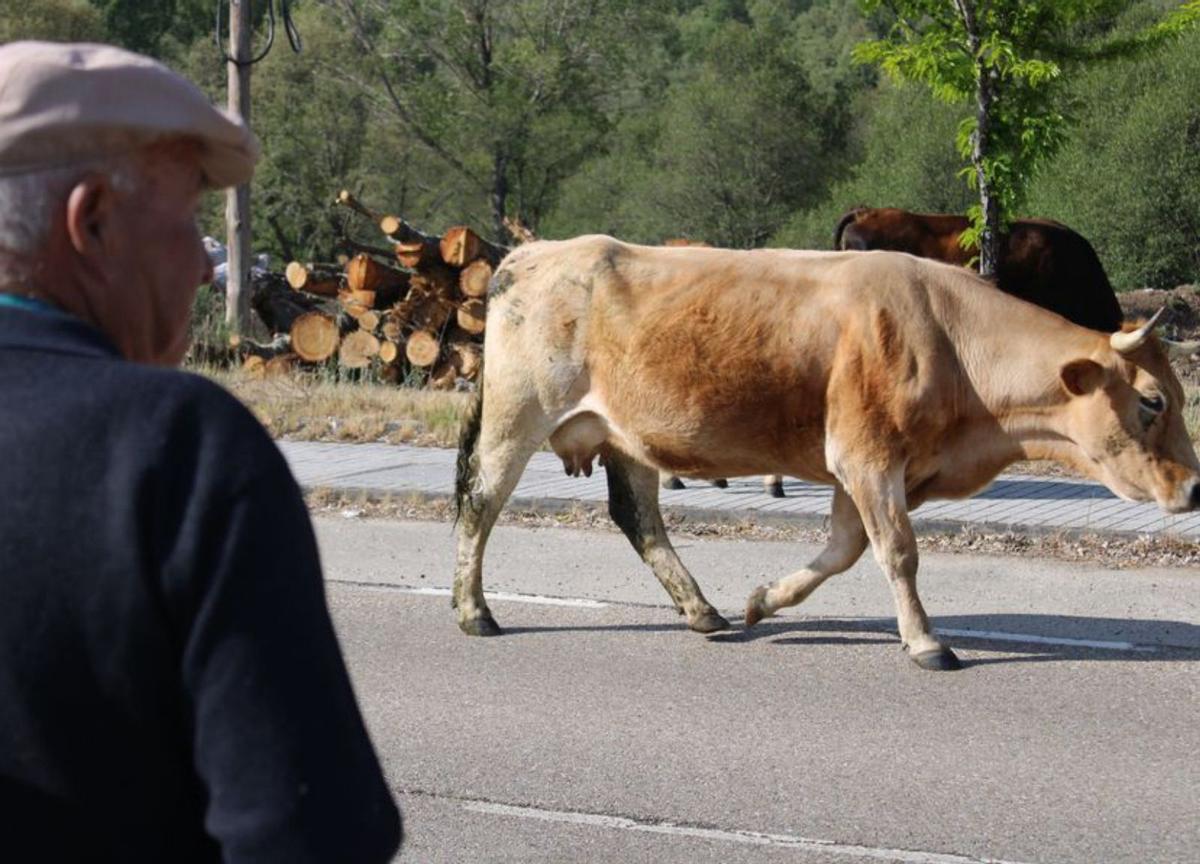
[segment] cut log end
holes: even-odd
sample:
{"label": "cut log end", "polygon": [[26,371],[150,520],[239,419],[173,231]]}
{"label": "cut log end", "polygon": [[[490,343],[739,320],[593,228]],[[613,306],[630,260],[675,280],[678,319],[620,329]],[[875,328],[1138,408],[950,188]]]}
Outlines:
{"label": "cut log end", "polygon": [[309,312],[296,318],[290,329],[291,348],[302,360],[309,362],[321,362],[332,356],[338,345],[339,335],[337,323],[329,316],[319,312]]}
{"label": "cut log end", "polygon": [[338,364],[345,368],[363,368],[370,364],[372,358],[378,355],[380,351],[380,344],[377,338],[367,331],[359,330],[349,334],[342,340],[338,354]]}
{"label": "cut log end", "polygon": [[473,335],[478,335],[484,332],[486,325],[486,303],[480,299],[471,299],[465,301],[458,307],[456,319],[459,327],[464,331]]}
{"label": "cut log end", "polygon": [[388,214],[382,217],[379,221],[379,226],[381,231],[384,235],[389,236],[396,234],[400,231],[403,222],[398,216]]}
{"label": "cut log end", "polygon": [[440,245],[441,256],[444,262],[454,267],[462,267],[479,257],[482,250],[481,238],[467,226],[454,226],[443,234]]}
{"label": "cut log end", "polygon": [[437,360],[440,351],[440,347],[437,339],[432,333],[422,330],[418,330],[409,335],[404,354],[412,365],[420,367],[428,367],[433,365]]}
{"label": "cut log end", "polygon": [[474,298],[481,298],[486,296],[491,278],[493,274],[493,268],[486,260],[478,259],[465,266],[459,276],[459,287],[461,292],[465,297]]}

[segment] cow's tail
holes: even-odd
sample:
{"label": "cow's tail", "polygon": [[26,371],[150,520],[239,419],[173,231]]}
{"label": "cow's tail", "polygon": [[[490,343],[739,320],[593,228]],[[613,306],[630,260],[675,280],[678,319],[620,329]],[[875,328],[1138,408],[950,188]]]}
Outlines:
{"label": "cow's tail", "polygon": [[838,222],[833,235],[833,249],[836,251],[842,251],[842,238],[847,225],[856,220],[858,215],[866,208],[860,206],[853,208],[844,214]]}
{"label": "cow's tail", "polygon": [[476,379],[478,383],[476,396],[468,410],[461,429],[456,466],[455,499],[456,507],[455,525],[466,512],[473,510],[471,499],[477,466],[475,455],[482,423],[484,384],[483,366],[481,362]]}

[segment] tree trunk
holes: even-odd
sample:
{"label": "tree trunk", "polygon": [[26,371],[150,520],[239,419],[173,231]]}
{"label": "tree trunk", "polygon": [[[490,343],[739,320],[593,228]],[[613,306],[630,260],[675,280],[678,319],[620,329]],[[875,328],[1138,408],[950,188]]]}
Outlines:
{"label": "tree trunk", "polygon": [[998,73],[981,55],[982,36],[972,0],[954,0],[963,22],[969,47],[976,66],[977,127],[972,139],[972,162],[975,172],[984,224],[979,239],[979,272],[984,278],[994,279],[998,268],[1001,216],[999,202],[986,171],[985,162],[989,155],[992,112],[997,94]]}
{"label": "tree trunk", "polygon": [[343,278],[343,270],[334,265],[320,264],[304,264],[293,260],[285,267],[285,277],[289,285],[295,290],[326,297],[336,297]]}
{"label": "tree trunk", "polygon": [[318,307],[321,301],[315,297],[292,290],[285,280],[276,274],[268,273],[262,275],[249,284],[246,293],[252,307],[271,334],[288,332],[294,319]]}
{"label": "tree trunk", "polygon": [[505,223],[508,190],[507,175],[507,156],[500,152],[495,152],[493,159],[493,177],[491,195],[491,200],[494,232],[498,242],[502,244],[511,245],[512,241]]}

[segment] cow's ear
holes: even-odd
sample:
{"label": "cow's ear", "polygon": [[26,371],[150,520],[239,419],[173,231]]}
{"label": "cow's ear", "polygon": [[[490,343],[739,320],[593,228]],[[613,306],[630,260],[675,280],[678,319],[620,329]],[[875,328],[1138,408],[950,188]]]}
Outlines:
{"label": "cow's ear", "polygon": [[1061,380],[1066,390],[1071,394],[1077,396],[1083,395],[1091,392],[1100,386],[1103,382],[1105,371],[1101,365],[1091,360],[1081,359],[1065,364],[1060,371]]}

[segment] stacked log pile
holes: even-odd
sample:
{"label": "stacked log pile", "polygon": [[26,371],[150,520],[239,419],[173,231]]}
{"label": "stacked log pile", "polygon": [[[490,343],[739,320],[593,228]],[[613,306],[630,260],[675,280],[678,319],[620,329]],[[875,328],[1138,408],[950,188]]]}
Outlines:
{"label": "stacked log pile", "polygon": [[247,369],[267,375],[299,365],[325,363],[336,355],[336,363],[344,369],[376,368],[382,380],[424,384],[435,389],[451,389],[476,379],[481,365],[488,286],[493,272],[509,249],[489,242],[466,226],[453,226],[439,236],[426,234],[397,216],[377,213],[343,190],[336,201],[377,223],[389,246],[372,246],[350,240],[346,245],[357,254],[340,264],[290,262],[284,275],[256,282],[251,303],[274,336],[269,345],[242,341],[237,347]]}

